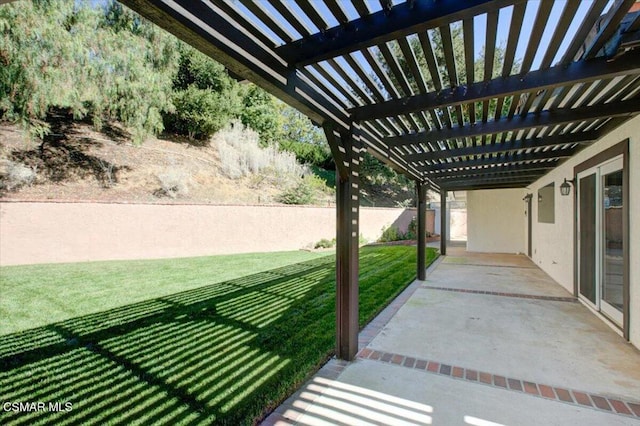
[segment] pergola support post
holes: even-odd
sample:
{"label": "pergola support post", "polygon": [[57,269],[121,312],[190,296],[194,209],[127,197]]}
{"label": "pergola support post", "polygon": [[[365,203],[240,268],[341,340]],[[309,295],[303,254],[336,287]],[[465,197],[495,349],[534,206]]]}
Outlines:
{"label": "pergola support post", "polygon": [[356,126],[351,125],[351,132],[342,132],[337,136],[332,125],[326,124],[324,129],[336,163],[337,226],[336,239],[336,352],[337,358],[350,361],[354,359],[358,351],[359,311],[359,287],[358,282],[359,262],[359,167],[361,160],[361,146]]}
{"label": "pergola support post", "polygon": [[417,196],[418,200],[417,205],[418,214],[417,219],[418,222],[417,227],[417,276],[419,280],[426,280],[426,189],[427,189],[426,185],[418,181],[416,184]]}
{"label": "pergola support post", "polygon": [[442,255],[446,255],[447,241],[448,226],[447,213],[447,204],[446,206],[447,191],[443,189],[440,193],[441,203],[441,224],[440,253]]}

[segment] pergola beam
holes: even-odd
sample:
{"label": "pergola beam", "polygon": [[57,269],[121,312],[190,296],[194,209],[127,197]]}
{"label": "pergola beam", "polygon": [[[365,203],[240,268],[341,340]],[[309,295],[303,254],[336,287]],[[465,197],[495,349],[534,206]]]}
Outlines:
{"label": "pergola beam", "polygon": [[464,191],[475,190],[498,189],[519,188],[523,188],[529,185],[537,179],[533,179],[517,180],[509,179],[504,182],[490,182],[488,183],[469,180],[459,183],[454,184],[450,183],[444,188],[450,191]]}
{"label": "pergola beam", "polygon": [[540,162],[520,164],[499,164],[488,166],[484,166],[473,168],[435,170],[427,172],[429,177],[433,179],[436,179],[444,177],[463,176],[470,176],[500,173],[518,172],[520,171],[543,170],[547,171],[550,169],[557,167],[558,163],[549,161],[551,162]]}
{"label": "pergola beam", "polygon": [[558,146],[577,143],[590,143],[598,139],[602,136],[602,132],[598,131],[582,132],[558,135],[493,144],[473,146],[405,155],[404,157],[408,162],[438,160],[468,156],[510,152],[535,148]]}
{"label": "pergola beam", "polygon": [[277,53],[291,65],[304,66],[339,56],[368,47],[381,44],[394,39],[421,32],[480,14],[487,9],[487,5],[499,9],[524,0],[465,0],[464,2],[456,0],[440,0],[436,1],[409,1],[354,20],[350,22],[304,38],[276,49]]}
{"label": "pergola beam", "polygon": [[625,59],[608,62],[608,58],[599,58],[572,63],[534,71],[524,74],[520,74],[494,79],[488,82],[483,81],[464,86],[451,87],[438,91],[401,98],[353,108],[349,111],[355,121],[364,121],[421,111],[505,97],[524,92],[529,92],[550,89],[557,87],[617,77],[623,75],[631,75],[640,73],[640,55],[628,55]]}
{"label": "pergola beam", "polygon": [[385,137],[384,142],[391,146],[399,146],[423,143],[430,141],[437,141],[487,135],[565,124],[573,122],[579,122],[611,117],[628,116],[640,112],[640,99],[636,98],[629,100],[576,108],[568,108],[553,110],[548,110],[538,113],[530,113],[523,116],[517,116],[510,119],[506,118],[491,122],[483,123],[477,123],[472,126],[458,126],[425,132],[414,133],[398,136]]}
{"label": "pergola beam", "polygon": [[573,155],[577,152],[576,147],[572,148],[544,151],[532,153],[512,154],[499,156],[461,161],[447,162],[425,165],[420,168],[425,172],[431,172],[443,170],[453,170],[462,168],[504,165],[534,161],[562,159],[567,158]]}
{"label": "pergola beam", "polygon": [[507,179],[518,180],[531,178],[536,179],[544,175],[548,171],[528,171],[526,170],[521,172],[503,173],[501,172],[476,175],[472,174],[464,177],[460,176],[446,176],[441,178],[437,178],[436,181],[442,186],[446,187],[448,183],[455,182],[468,181],[472,182],[477,181],[487,181],[503,179]]}

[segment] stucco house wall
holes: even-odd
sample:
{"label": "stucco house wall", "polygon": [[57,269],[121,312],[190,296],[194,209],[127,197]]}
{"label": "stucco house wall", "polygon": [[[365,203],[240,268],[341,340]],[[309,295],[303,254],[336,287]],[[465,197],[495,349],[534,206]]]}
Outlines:
{"label": "stucco house wall", "polygon": [[[628,204],[630,220],[629,235],[630,249],[630,340],[635,346],[640,348],[640,116],[629,121],[576,155],[531,185],[528,192],[533,194],[532,213],[532,260],[555,280],[573,294],[574,280],[574,192],[576,188],[572,187],[570,196],[561,196],[558,188],[565,178],[569,179],[573,178],[574,167],[612,146],[629,138],[629,175],[630,187]],[[538,223],[536,195],[538,190],[551,182],[555,182],[555,223]],[[526,219],[520,223],[526,233]]]}
{"label": "stucco house wall", "polygon": [[526,253],[526,241],[525,230],[521,225],[526,219],[524,215],[524,203],[523,198],[526,193],[525,189],[501,189],[493,190],[468,191],[467,196],[467,250],[478,252],[509,253]]}

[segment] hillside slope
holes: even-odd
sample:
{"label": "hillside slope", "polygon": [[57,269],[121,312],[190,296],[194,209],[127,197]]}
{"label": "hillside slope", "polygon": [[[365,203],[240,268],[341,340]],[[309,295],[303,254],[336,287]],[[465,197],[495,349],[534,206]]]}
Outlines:
{"label": "hillside slope", "polygon": [[[233,179],[225,172],[214,137],[209,146],[195,146],[177,138],[150,138],[140,145],[134,145],[126,131],[116,124],[105,126],[101,132],[96,132],[90,124],[62,119],[53,121],[51,134],[45,137],[44,143],[29,141],[17,126],[0,122],[0,197],[9,200],[98,201],[103,202],[157,203],[266,204],[279,203],[283,190],[296,186],[302,179],[298,176],[284,176],[269,170]],[[394,206],[413,196],[411,188],[377,187],[364,187],[363,198],[364,205]],[[312,204],[326,206],[335,202],[334,190],[322,185],[322,179],[313,178],[314,199]]]}
{"label": "hillside slope", "polygon": [[[71,123],[48,137],[42,150],[37,143],[27,141],[17,127],[5,124],[0,125],[0,169],[6,187],[2,194],[5,199],[106,201],[133,202],[162,202],[231,203],[249,204],[274,202],[280,190],[267,181],[249,177],[231,180],[222,173],[217,149],[209,146],[201,147],[151,137],[141,145],[135,146],[117,131],[95,132],[89,124]],[[11,184],[20,184],[6,174],[17,164],[23,164],[35,172],[32,182],[27,176],[21,187],[13,188]],[[164,190],[174,188],[173,195]]]}

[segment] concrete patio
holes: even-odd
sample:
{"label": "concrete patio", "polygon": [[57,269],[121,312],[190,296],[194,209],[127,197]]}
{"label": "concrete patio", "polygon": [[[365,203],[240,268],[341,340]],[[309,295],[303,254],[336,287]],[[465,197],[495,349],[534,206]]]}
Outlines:
{"label": "concrete patio", "polygon": [[342,424],[529,425],[640,425],[640,351],[633,347],[524,256],[470,253],[457,246],[430,267],[425,281],[416,281],[360,333],[358,359],[351,363],[332,360],[295,394],[275,411],[263,424],[297,424],[301,425]]}

